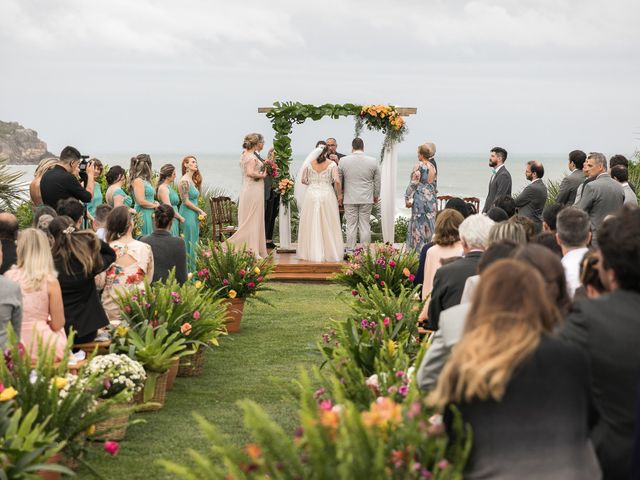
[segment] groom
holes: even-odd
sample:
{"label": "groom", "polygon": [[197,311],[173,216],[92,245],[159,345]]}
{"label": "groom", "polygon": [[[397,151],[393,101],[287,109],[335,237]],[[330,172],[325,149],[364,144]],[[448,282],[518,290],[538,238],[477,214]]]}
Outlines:
{"label": "groom", "polygon": [[346,221],[347,253],[355,249],[358,230],[361,244],[369,244],[371,239],[370,226],[370,217],[373,204],[378,202],[380,191],[380,172],[377,160],[364,154],[364,141],[360,138],[355,138],[352,142],[352,154],[343,157],[340,161],[339,166],[344,193],[344,205]]}

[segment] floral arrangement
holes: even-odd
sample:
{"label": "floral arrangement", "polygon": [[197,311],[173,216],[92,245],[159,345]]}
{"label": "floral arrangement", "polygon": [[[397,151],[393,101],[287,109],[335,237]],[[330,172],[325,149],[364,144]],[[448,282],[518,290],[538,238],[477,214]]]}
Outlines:
{"label": "floral arrangement", "polygon": [[92,358],[84,371],[84,375],[97,376],[103,379],[102,383],[103,387],[100,398],[104,399],[113,397],[123,391],[131,398],[143,388],[146,377],[146,372],[141,364],[125,355],[119,354],[110,354],[106,355],[102,355]]}
{"label": "floral arrangement", "polygon": [[267,175],[273,177],[277,177],[278,175],[278,168],[276,163],[274,159],[268,158],[264,161],[265,172],[266,170]]}
{"label": "floral arrangement", "polygon": [[223,243],[210,241],[202,245],[197,260],[196,285],[201,284],[209,290],[218,298],[255,298],[268,304],[258,293],[271,290],[266,284],[274,267],[271,258],[257,259],[250,250],[243,246],[239,247],[227,242]]}
{"label": "floral arrangement", "polygon": [[362,130],[365,125],[367,129],[380,131],[385,134],[381,155],[381,159],[384,153],[384,151],[394,144],[402,141],[407,131],[406,123],[397,111],[395,106],[389,105],[363,105],[356,121],[356,136],[360,136]]}
{"label": "floral arrangement", "polygon": [[285,198],[289,194],[293,192],[294,184],[293,180],[289,178],[284,178],[279,181],[277,188],[281,196],[285,196]]}
{"label": "floral arrangement", "polygon": [[357,288],[368,290],[374,285],[387,289],[398,295],[402,289],[412,289],[415,276],[412,272],[417,270],[419,262],[418,254],[413,251],[402,251],[389,244],[377,242],[366,248],[357,248],[348,258],[347,263],[339,273],[335,274],[333,278],[339,283],[344,285],[351,289],[354,297],[365,293]]}

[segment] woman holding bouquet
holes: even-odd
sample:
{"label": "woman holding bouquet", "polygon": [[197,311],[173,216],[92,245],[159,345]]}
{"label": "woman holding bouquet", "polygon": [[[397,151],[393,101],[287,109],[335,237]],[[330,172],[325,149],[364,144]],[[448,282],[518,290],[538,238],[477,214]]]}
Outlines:
{"label": "woman holding bouquet", "polygon": [[263,163],[256,154],[264,147],[264,138],[260,134],[252,133],[245,136],[243,144],[243,151],[240,161],[243,179],[243,185],[239,200],[238,211],[238,231],[227,240],[238,246],[244,245],[259,258],[266,257],[267,253],[265,232],[264,179],[267,175]]}
{"label": "woman holding bouquet", "polygon": [[181,164],[182,176],[179,182],[179,189],[182,202],[179,209],[179,215],[184,218],[183,227],[183,232],[187,255],[187,267],[189,272],[195,271],[196,267],[196,253],[200,233],[199,222],[200,218],[206,218],[206,214],[198,205],[198,200],[200,195],[202,183],[202,176],[199,170],[196,158],[193,156],[188,156],[183,159]]}

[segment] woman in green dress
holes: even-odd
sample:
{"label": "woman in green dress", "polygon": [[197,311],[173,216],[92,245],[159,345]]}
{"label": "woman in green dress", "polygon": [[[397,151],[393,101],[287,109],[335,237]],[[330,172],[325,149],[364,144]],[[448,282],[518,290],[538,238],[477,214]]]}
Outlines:
{"label": "woman in green dress", "polygon": [[[86,204],[88,219],[90,222],[94,219],[97,206],[104,203],[104,199],[101,188],[101,185],[99,181],[99,177],[101,177],[104,169],[102,162],[98,159],[91,159],[90,161],[94,166],[94,175],[95,181],[93,194],[92,201]],[[86,228],[91,228],[90,224]]]}
{"label": "woman in green dress", "polygon": [[131,208],[133,205],[133,200],[125,191],[123,187],[126,181],[126,173],[125,169],[119,166],[112,166],[106,174],[106,179],[109,186],[107,189],[105,196],[106,203],[114,208],[123,205]]}
{"label": "woman in green dress", "polygon": [[129,175],[130,177],[136,211],[141,214],[142,222],[141,235],[144,236],[151,234],[154,230],[153,211],[159,204],[155,199],[155,190],[151,184],[152,170],[152,166],[151,157],[147,154],[141,154],[132,158],[131,162]]}
{"label": "woman in green dress", "polygon": [[206,213],[198,207],[198,200],[200,193],[202,181],[202,177],[199,171],[196,158],[192,156],[188,156],[183,159],[181,166],[182,172],[182,176],[179,182],[179,189],[182,203],[179,209],[180,216],[184,217],[183,228],[183,232],[187,255],[187,266],[189,272],[194,272],[196,268],[195,264],[197,247],[199,240],[199,224],[200,218],[206,218]]}
{"label": "woman in green dress", "polygon": [[185,219],[179,213],[178,207],[180,202],[179,196],[173,187],[173,183],[176,177],[176,170],[174,166],[170,164],[166,164],[161,167],[159,178],[157,183],[156,196],[161,204],[171,205],[175,212],[175,218],[172,223],[171,232],[172,236],[179,237],[179,224],[184,223]]}

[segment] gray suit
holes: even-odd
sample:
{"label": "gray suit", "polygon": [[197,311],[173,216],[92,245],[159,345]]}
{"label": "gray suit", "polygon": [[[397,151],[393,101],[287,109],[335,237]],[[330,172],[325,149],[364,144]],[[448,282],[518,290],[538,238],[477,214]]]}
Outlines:
{"label": "gray suit", "polygon": [[584,180],[584,174],[581,170],[576,169],[568,175],[564,177],[560,185],[558,193],[556,197],[556,203],[564,205],[574,205],[577,190]]}
{"label": "gray suit", "polygon": [[542,179],[539,179],[534,181],[521,192],[515,200],[518,215],[526,217],[533,221],[536,228],[536,232],[540,232],[542,229],[542,214],[547,198],[547,189]]}
{"label": "gray suit", "polygon": [[611,178],[607,172],[601,174],[595,179],[587,183],[583,188],[582,194],[575,206],[587,212],[590,218],[594,245],[596,242],[597,230],[604,220],[606,216],[615,212],[622,207],[625,199],[624,191],[620,183]]}
{"label": "gray suit", "polygon": [[0,350],[6,349],[8,324],[11,323],[17,338],[20,338],[22,318],[22,295],[20,287],[17,283],[10,280],[0,275]]}
{"label": "gray suit", "polygon": [[466,322],[466,318],[471,305],[470,303],[463,303],[452,307],[440,313],[439,330],[434,334],[431,345],[424,356],[417,373],[417,380],[419,388],[425,391],[432,390],[436,385],[439,376],[450,355],[451,350],[458,342],[462,336]]}
{"label": "gray suit", "polygon": [[628,182],[623,183],[625,184],[620,184],[623,186],[623,190],[625,194],[625,197],[624,204],[638,205],[638,200],[636,194],[631,187]]}
{"label": "gray suit", "polygon": [[376,159],[366,155],[362,152],[357,151],[342,158],[339,163],[339,169],[342,180],[344,198],[343,202],[345,211],[347,234],[347,249],[352,250],[356,247],[357,234],[359,229],[361,243],[366,244],[370,243],[370,217],[374,198],[379,198],[381,181],[380,176],[380,170]]}
{"label": "gray suit", "polygon": [[512,184],[511,176],[505,166],[502,166],[492,177],[489,184],[488,194],[483,208],[482,213],[487,213],[498,197],[505,195],[511,196]]}

